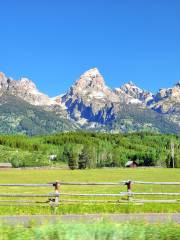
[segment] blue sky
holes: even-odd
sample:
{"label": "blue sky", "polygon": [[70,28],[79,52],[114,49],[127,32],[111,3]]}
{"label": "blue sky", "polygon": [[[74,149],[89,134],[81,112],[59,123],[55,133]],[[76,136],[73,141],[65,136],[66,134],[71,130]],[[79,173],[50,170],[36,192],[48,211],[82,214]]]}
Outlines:
{"label": "blue sky", "polygon": [[16,79],[22,76],[26,76],[32,79],[36,84],[40,90],[51,96],[53,96],[66,91],[83,72],[93,67],[98,67],[100,71],[103,75],[107,84],[111,87],[117,87],[130,80],[145,89],[155,91],[162,87],[168,87],[173,85],[180,77],[180,0],[33,0],[29,1],[19,0],[2,0],[0,3],[0,29],[1,33],[0,38],[0,70]]}

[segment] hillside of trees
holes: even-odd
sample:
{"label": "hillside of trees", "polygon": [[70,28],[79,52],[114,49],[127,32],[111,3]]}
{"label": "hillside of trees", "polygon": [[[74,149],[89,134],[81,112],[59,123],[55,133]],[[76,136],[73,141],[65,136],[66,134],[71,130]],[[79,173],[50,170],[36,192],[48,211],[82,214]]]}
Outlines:
{"label": "hillside of trees", "polygon": [[[173,166],[171,150],[172,143],[174,146],[174,157],[175,167],[180,167],[180,136],[174,135],[166,135],[142,132],[143,133],[118,134],[94,133],[84,132],[71,132],[67,133],[61,133],[53,135],[30,137],[22,135],[0,135],[0,162],[11,162],[14,167],[52,166],[69,165],[70,169],[100,168],[103,167],[124,167],[126,162],[129,160],[134,160],[141,166],[148,166],[171,167]],[[56,155],[56,159],[52,161],[50,159],[50,155]]]}
{"label": "hillside of trees", "polygon": [[62,114],[58,115],[51,111],[45,111],[42,107],[38,106],[34,106],[19,98],[8,94],[0,96],[0,134],[25,134],[30,136],[39,135],[54,134],[52,133],[60,132],[69,131],[70,128],[72,132],[73,131],[78,128],[77,124],[67,119]]}

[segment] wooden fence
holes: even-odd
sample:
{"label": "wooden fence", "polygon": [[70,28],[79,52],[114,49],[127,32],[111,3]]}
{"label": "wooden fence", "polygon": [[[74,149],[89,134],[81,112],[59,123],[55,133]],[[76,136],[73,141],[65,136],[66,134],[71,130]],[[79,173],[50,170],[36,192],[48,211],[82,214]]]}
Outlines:
{"label": "wooden fence", "polygon": [[[54,192],[52,193],[40,194],[36,193],[31,194],[23,193],[25,194],[15,193],[0,193],[0,206],[7,206],[11,205],[16,206],[37,206],[35,205],[40,204],[46,206],[48,205],[46,204],[50,204],[50,206],[58,206],[59,204],[59,198],[60,194],[59,189],[59,182],[53,182],[55,183],[39,184],[0,184],[0,187],[26,187],[24,188],[31,187],[39,188],[44,187],[52,187],[54,188]],[[33,199],[39,198],[41,199],[48,198],[48,199],[44,201],[40,200],[40,201],[28,199],[27,200],[23,198],[35,198]],[[21,198],[19,199],[13,199],[15,198]]]}
{"label": "wooden fence", "polygon": [[[53,193],[42,194],[38,194],[36,189],[36,194],[31,194],[23,193],[25,194],[15,193],[0,193],[0,206],[7,206],[11,205],[18,206],[30,206],[38,204],[48,204],[53,207],[57,206],[61,203],[70,203],[85,202],[89,203],[94,202],[100,203],[104,202],[117,203],[126,203],[130,201],[137,203],[146,203],[150,202],[161,203],[180,203],[180,199],[153,199],[149,200],[143,199],[135,199],[134,196],[145,196],[149,195],[154,196],[180,196],[180,192],[132,192],[133,185],[137,184],[154,185],[180,185],[180,182],[153,182],[133,181],[129,180],[127,181],[122,181],[117,183],[113,182],[59,182],[57,181],[52,183],[42,184],[0,184],[0,187],[33,187],[37,188],[44,187],[53,187],[54,189]],[[115,193],[66,193],[60,190],[60,186],[64,186],[62,185],[81,186],[124,186],[128,187],[125,192]],[[74,197],[111,197],[111,198],[115,197],[119,197],[121,199],[115,200],[110,199],[104,200],[94,199],[96,200],[86,199],[82,200],[76,199],[61,199],[61,196]],[[38,201],[37,198],[42,199],[46,198],[47,200],[43,201],[43,200]],[[32,200],[33,197],[36,200]]]}

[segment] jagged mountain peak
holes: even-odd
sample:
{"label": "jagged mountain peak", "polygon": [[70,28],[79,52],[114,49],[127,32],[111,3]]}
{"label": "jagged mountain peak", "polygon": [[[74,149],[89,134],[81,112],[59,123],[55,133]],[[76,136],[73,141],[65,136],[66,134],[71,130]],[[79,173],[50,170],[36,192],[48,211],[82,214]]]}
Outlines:
{"label": "jagged mountain peak", "polygon": [[34,83],[29,79],[25,77],[22,77],[18,80],[13,80],[13,79],[8,77],[2,72],[0,72],[0,95],[6,94],[15,96],[20,98],[28,102],[33,105],[50,105],[52,101],[51,101],[49,97],[39,91]]}
{"label": "jagged mountain peak", "polygon": [[91,69],[90,69],[83,73],[80,77],[75,83],[75,87],[78,87],[79,89],[80,90],[88,88],[95,88],[99,89],[100,88],[104,88],[106,87],[105,82],[103,76],[102,76],[97,68],[93,68]]}
{"label": "jagged mountain peak", "polygon": [[169,117],[175,122],[180,123],[180,81],[178,81],[173,87],[169,88],[163,88],[158,91],[155,95],[153,100],[151,103],[150,107],[155,110],[161,113],[165,114],[169,114]]}
{"label": "jagged mountain peak", "polygon": [[10,79],[9,80],[3,72],[0,72],[0,97],[3,93],[4,92],[8,89],[8,87],[9,83]]}
{"label": "jagged mountain peak", "polygon": [[131,81],[129,81],[123,85],[137,86],[136,87],[138,86],[134,83],[134,82],[130,80]]}
{"label": "jagged mountain peak", "polygon": [[75,95],[80,97],[85,96],[86,100],[88,99],[92,101],[94,99],[111,101],[114,102],[114,101],[117,102],[118,100],[118,98],[110,88],[106,86],[105,82],[103,77],[97,68],[92,68],[82,74],[80,77],[70,89],[69,95],[70,93],[71,97],[72,95],[76,96]]}
{"label": "jagged mountain peak", "polygon": [[129,90],[139,92],[141,92],[146,91],[140,88],[134,83],[131,81],[130,81],[121,86],[121,90],[122,89],[128,92]]}
{"label": "jagged mountain peak", "polygon": [[144,104],[146,105],[153,97],[152,93],[140,88],[134,83],[132,81],[128,81],[130,82],[126,83],[119,88],[117,88],[115,89],[115,93],[120,96],[121,101],[128,103],[140,104]]}
{"label": "jagged mountain peak", "polygon": [[55,101],[60,103],[62,105],[66,106],[68,112],[70,117],[81,123],[83,118],[83,122],[87,121],[94,122],[92,121],[106,122],[106,112],[108,108],[110,113],[113,103],[119,102],[119,97],[108,87],[106,85],[103,77],[97,68],[92,68],[82,74],[78,80],[75,83],[63,97],[56,98]]}
{"label": "jagged mountain peak", "polygon": [[0,79],[5,78],[5,74],[2,72],[0,72]]}
{"label": "jagged mountain peak", "polygon": [[81,75],[85,77],[85,76],[89,77],[87,76],[91,77],[95,77],[99,75],[101,75],[99,70],[97,70],[99,69],[95,67],[93,68],[92,68],[84,72],[84,73]]}
{"label": "jagged mountain peak", "polygon": [[128,83],[128,84],[132,85],[136,85],[130,80]]}
{"label": "jagged mountain peak", "polygon": [[0,82],[1,86],[5,85],[11,80],[13,79],[6,77],[6,75],[2,72],[0,72]]}
{"label": "jagged mountain peak", "polygon": [[25,77],[21,77],[19,81],[19,82],[24,83],[31,84],[35,86],[35,85],[29,78]]}
{"label": "jagged mountain peak", "polygon": [[26,77],[21,77],[20,80],[17,81],[20,86],[21,84],[21,86],[26,88],[27,89],[28,88],[30,90],[34,90],[38,91],[36,86],[34,82],[33,82],[29,79]]}
{"label": "jagged mountain peak", "polygon": [[175,86],[180,88],[180,79],[175,85]]}

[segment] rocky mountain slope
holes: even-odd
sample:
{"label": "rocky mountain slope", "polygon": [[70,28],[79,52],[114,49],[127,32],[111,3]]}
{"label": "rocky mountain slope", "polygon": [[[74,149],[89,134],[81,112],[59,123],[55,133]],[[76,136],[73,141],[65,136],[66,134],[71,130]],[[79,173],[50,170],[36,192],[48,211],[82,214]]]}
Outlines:
{"label": "rocky mountain slope", "polygon": [[13,95],[19,97],[33,105],[40,105],[38,106],[45,105],[49,105],[52,103],[48,96],[38,91],[34,83],[33,82],[26,78],[21,78],[21,79],[16,81],[11,78],[6,77],[3,73],[0,73],[0,95],[6,94]]}
{"label": "rocky mountain slope", "polygon": [[[0,132],[7,133],[14,132],[21,132],[29,134],[44,134],[52,132],[81,129],[97,131],[125,132],[132,131],[153,131],[169,133],[175,133],[180,134],[180,81],[174,87],[166,89],[161,89],[155,95],[140,88],[133,83],[129,82],[118,88],[112,89],[106,85],[103,77],[97,68],[93,68],[83,73],[77,81],[70,88],[66,93],[53,98],[50,98],[46,95],[38,91],[34,83],[25,77],[18,80],[14,80],[5,76],[2,72],[0,75],[0,123],[3,127],[0,128]],[[26,125],[30,126],[29,130],[24,129]]]}
{"label": "rocky mountain slope", "polygon": [[173,113],[177,111],[175,110],[179,110],[178,107],[178,106],[180,102],[180,81],[178,81],[178,83],[174,86],[172,88],[164,89],[160,89],[156,95],[154,97],[152,102],[151,100],[150,107],[157,111],[161,112],[162,113]]}
{"label": "rocky mountain slope", "polygon": [[139,88],[131,81],[128,83],[123,85],[122,87],[118,88],[115,89],[115,93],[120,97],[121,101],[125,102],[126,103],[142,104],[146,105],[149,101],[153,99],[153,97],[152,93]]}
{"label": "rocky mountain slope", "polygon": [[180,81],[178,81],[172,88],[164,89],[160,89],[154,97],[152,101],[149,102],[149,107],[154,110],[168,116],[169,118],[170,119],[180,125]]}

